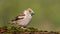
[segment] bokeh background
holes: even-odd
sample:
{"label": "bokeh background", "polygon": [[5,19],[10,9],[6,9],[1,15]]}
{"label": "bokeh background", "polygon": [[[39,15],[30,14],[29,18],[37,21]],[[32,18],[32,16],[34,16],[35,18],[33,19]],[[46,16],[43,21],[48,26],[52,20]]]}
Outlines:
{"label": "bokeh background", "polygon": [[39,29],[40,30],[45,30],[52,31],[50,30],[55,31],[60,31],[60,0],[0,0],[0,26],[3,26],[8,25],[9,21],[15,17],[20,13],[24,11],[25,9],[30,8],[34,10],[35,14],[33,17],[32,21],[31,22],[28,26],[30,27],[34,27]]}

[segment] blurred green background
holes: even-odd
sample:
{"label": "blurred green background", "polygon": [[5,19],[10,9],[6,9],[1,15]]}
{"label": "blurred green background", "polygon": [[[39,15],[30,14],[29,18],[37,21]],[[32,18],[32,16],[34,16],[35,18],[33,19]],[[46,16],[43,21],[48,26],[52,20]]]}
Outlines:
{"label": "blurred green background", "polygon": [[34,10],[35,11],[35,15],[34,15],[32,20],[30,24],[27,26],[31,27],[31,26],[39,29],[40,30],[45,30],[52,31],[50,30],[56,31],[60,31],[60,0],[0,0],[0,26],[8,25],[9,21],[23,11],[28,8],[30,8]]}

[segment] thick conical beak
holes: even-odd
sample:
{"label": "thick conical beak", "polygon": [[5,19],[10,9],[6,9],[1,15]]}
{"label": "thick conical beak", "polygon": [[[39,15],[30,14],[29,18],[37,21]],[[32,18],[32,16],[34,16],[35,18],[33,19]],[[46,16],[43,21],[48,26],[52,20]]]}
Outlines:
{"label": "thick conical beak", "polygon": [[35,14],[34,11],[31,15],[33,16]]}

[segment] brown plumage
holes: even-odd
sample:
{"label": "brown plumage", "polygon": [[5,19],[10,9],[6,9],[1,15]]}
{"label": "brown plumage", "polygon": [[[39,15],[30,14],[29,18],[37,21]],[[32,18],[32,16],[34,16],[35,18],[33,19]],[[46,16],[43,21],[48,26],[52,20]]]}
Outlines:
{"label": "brown plumage", "polygon": [[26,15],[22,13],[16,17],[14,17],[16,18],[11,21],[15,21],[23,19],[25,18],[17,18],[20,16],[24,16]]}
{"label": "brown plumage", "polygon": [[34,15],[34,11],[31,9],[30,8],[26,9],[23,13],[21,13],[16,17],[14,17],[16,18],[12,20],[12,24],[13,23],[17,25],[22,27],[20,28],[23,28],[27,26],[31,20],[33,15]]}

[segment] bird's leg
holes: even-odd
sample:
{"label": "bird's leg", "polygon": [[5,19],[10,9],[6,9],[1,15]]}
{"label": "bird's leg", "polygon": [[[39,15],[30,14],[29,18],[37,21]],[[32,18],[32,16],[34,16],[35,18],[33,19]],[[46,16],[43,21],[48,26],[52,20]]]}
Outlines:
{"label": "bird's leg", "polygon": [[27,29],[25,25],[24,27],[20,27],[23,29]]}

